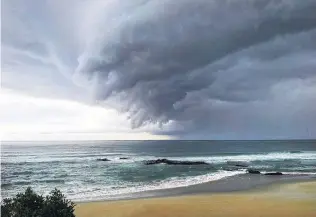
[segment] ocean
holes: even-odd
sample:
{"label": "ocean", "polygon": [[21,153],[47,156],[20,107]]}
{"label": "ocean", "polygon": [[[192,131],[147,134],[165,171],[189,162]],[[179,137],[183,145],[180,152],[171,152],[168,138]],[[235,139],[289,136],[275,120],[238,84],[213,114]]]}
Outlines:
{"label": "ocean", "polygon": [[[118,141],[60,142],[3,142],[1,146],[1,198],[11,197],[31,186],[39,193],[46,194],[54,188],[60,189],[70,199],[77,201],[87,201],[109,199],[122,195],[151,190],[165,189],[198,184],[227,178],[246,173],[248,167],[263,172],[279,171],[285,174],[302,174],[316,176],[316,140],[266,141],[180,141],[170,140],[168,141]],[[164,164],[150,165],[143,164],[147,160],[154,160],[160,158],[166,158],[172,160],[203,161],[210,165],[168,165]],[[106,158],[111,161],[97,161],[101,158]],[[238,164],[246,164],[247,168],[238,166]]]}

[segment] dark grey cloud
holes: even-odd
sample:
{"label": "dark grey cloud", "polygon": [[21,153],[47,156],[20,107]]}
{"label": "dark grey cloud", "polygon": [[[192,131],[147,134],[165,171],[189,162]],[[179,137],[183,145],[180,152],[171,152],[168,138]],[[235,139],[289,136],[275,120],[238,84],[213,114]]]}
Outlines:
{"label": "dark grey cloud", "polygon": [[[295,0],[211,0],[153,1],[136,1],[134,6],[123,7],[111,12],[112,19],[100,24],[108,26],[105,33],[101,32],[81,56],[76,72],[84,75],[93,82],[96,99],[110,104],[120,110],[129,113],[134,127],[138,127],[150,123],[159,123],[164,126],[159,133],[185,136],[189,131],[200,138],[210,135],[249,135],[253,137],[268,136],[304,136],[307,128],[316,129],[316,86],[316,0],[299,1]],[[312,131],[316,136],[316,130]]]}

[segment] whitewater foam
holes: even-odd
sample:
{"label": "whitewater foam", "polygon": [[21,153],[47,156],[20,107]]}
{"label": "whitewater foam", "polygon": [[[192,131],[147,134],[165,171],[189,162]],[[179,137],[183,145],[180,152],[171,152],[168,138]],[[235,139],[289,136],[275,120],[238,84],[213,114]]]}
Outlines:
{"label": "whitewater foam", "polygon": [[101,187],[96,191],[89,191],[89,196],[87,196],[87,188],[84,192],[80,192],[70,198],[76,201],[89,201],[107,199],[111,198],[111,199],[123,197],[129,194],[137,193],[147,191],[167,189],[190,186],[205,183],[222,179],[237,175],[244,174],[245,170],[241,171],[219,171],[214,173],[197,176],[185,177],[186,178],[175,177],[159,182],[155,182],[151,184],[146,184],[138,183],[140,185],[127,188],[116,189],[112,190],[108,188],[105,189]]}
{"label": "whitewater foam", "polygon": [[238,155],[216,156],[209,156],[189,157],[185,157],[177,158],[179,157],[171,158],[169,159],[173,159],[177,160],[180,159],[184,160],[201,161],[205,161],[209,163],[224,163],[228,161],[241,161],[248,162],[262,160],[266,161],[277,160],[295,160],[299,159],[306,160],[315,160],[316,158],[316,152],[293,153],[290,152],[277,152],[273,153],[261,154]]}

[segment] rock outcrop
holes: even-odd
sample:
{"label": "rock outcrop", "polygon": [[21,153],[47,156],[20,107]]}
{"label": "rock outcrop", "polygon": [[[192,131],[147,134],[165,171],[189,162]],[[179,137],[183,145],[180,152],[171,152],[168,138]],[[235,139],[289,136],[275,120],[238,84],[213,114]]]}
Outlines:
{"label": "rock outcrop", "polygon": [[248,162],[240,161],[227,161],[227,164],[232,166],[241,167],[248,167],[249,165],[249,163]]}
{"label": "rock outcrop", "polygon": [[261,174],[261,172],[257,170],[249,169],[246,171],[250,174]]}
{"label": "rock outcrop", "polygon": [[111,161],[109,159],[105,158],[99,158],[101,159],[97,159],[97,161]]}
{"label": "rock outcrop", "polygon": [[164,164],[171,165],[209,165],[209,164],[203,161],[181,161],[165,159],[157,159],[155,160],[149,160],[144,162],[145,165]]}
{"label": "rock outcrop", "polygon": [[283,175],[283,173],[281,172],[268,172],[270,173],[265,173],[265,175]]}

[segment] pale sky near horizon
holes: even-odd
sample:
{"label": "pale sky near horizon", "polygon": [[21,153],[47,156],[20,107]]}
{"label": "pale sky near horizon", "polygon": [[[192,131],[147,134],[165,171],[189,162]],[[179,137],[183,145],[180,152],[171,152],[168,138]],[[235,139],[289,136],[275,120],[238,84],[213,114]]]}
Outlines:
{"label": "pale sky near horizon", "polygon": [[279,139],[316,138],[316,0],[252,0],[229,1],[215,0],[184,0],[175,2],[171,0],[135,0],[131,1],[117,0],[1,0],[1,59],[0,130],[2,140],[89,140],[195,139]]}
{"label": "pale sky near horizon", "polygon": [[[76,42],[77,48],[85,46],[75,38],[71,38],[74,31],[63,29],[70,26],[74,30],[76,23],[68,23],[72,12],[71,4],[77,4],[79,10],[84,1],[40,1],[6,0],[2,2],[1,14],[2,34],[1,45],[2,55],[1,59],[0,130],[1,140],[97,140],[137,140],[160,139],[169,139],[169,136],[151,134],[155,126],[147,126],[143,128],[132,129],[126,114],[118,112],[112,108],[96,104],[93,95],[93,88],[87,87],[84,80],[73,75],[75,70],[68,61],[72,58],[78,58],[73,55],[72,44]],[[86,19],[94,18],[92,12],[87,11]],[[65,16],[67,12],[70,17],[62,17],[67,20],[60,20],[59,13]],[[80,29],[80,35],[85,36],[84,29]],[[61,45],[67,45],[63,49]]]}
{"label": "pale sky near horizon", "polygon": [[2,134],[2,140],[10,141],[45,140],[128,140],[169,139],[169,137],[153,135],[143,130],[134,130],[132,131],[126,118],[113,109],[106,109],[100,106],[96,106],[84,104],[74,101],[63,99],[53,99],[36,97],[2,88],[0,105],[1,111],[0,117],[1,121],[0,130]]}

